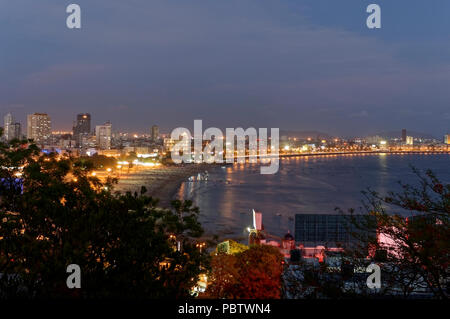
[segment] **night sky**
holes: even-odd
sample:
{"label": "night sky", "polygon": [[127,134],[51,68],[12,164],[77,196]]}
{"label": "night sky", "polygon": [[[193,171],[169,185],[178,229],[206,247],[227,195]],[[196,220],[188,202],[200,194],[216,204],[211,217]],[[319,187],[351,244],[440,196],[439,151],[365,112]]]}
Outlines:
{"label": "night sky", "polygon": [[[194,119],[204,119],[204,126],[229,127],[278,127],[285,130],[317,130],[336,135],[355,136],[405,128],[415,131],[430,133],[438,137],[450,131],[450,0],[399,1],[363,0],[132,0],[0,0],[0,116],[10,111],[24,124],[27,113],[48,112],[52,118],[54,130],[70,130],[77,113],[91,112],[94,125],[110,120],[115,130],[134,132],[149,132],[150,125],[157,124],[166,132],[177,126],[191,127]],[[82,11],[82,30],[69,30],[66,26],[66,6],[71,3],[80,4]],[[380,4],[382,11],[382,30],[369,30],[366,26],[366,6],[371,3]]]}

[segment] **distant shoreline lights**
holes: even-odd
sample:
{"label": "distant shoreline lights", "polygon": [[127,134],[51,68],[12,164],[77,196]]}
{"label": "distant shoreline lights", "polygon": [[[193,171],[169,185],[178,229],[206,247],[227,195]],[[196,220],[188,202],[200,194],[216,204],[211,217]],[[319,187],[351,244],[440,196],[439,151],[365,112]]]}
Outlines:
{"label": "distant shoreline lights", "polygon": [[[236,163],[245,163],[247,157],[250,163],[257,163],[259,158],[262,163],[268,163],[268,166],[261,166],[260,171],[261,174],[274,174],[278,172],[279,166],[279,128],[271,128],[271,137],[267,136],[267,128],[259,128],[258,131],[252,127],[245,130],[241,127],[237,128],[226,128],[226,139],[219,128],[212,127],[208,128],[203,132],[202,120],[194,120],[194,135],[186,128],[180,127],[173,130],[171,134],[171,139],[177,141],[171,151],[171,157],[174,163],[178,164],[183,163]],[[204,140],[209,142],[204,145]],[[193,141],[193,153],[192,150],[192,139]],[[270,147],[268,142],[270,139]]]}

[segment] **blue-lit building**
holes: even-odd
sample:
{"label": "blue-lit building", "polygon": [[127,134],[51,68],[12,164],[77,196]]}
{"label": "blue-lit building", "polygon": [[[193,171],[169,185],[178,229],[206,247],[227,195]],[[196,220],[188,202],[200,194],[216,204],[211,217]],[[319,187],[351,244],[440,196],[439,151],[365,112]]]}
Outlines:
{"label": "blue-lit building", "polygon": [[2,191],[5,190],[9,191],[14,190],[19,191],[17,192],[23,193],[23,179],[21,178],[1,178],[0,181],[0,198],[2,195]]}
{"label": "blue-lit building", "polygon": [[366,225],[369,221],[372,230],[367,232],[365,234],[352,223],[349,215],[333,214],[295,214],[295,242],[306,247],[322,246],[335,247],[339,245],[345,245],[360,241],[360,237],[353,234],[364,235],[366,239],[370,236],[376,236],[376,227],[374,219],[368,219],[368,215],[353,215],[352,219],[358,224]]}

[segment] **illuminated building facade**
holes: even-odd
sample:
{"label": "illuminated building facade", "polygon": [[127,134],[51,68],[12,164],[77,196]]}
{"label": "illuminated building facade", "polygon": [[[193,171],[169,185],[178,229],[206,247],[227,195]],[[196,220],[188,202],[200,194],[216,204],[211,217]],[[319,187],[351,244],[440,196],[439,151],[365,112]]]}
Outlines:
{"label": "illuminated building facade", "polygon": [[159,138],[159,127],[157,125],[153,125],[151,129],[151,137],[152,141],[157,141]]}
{"label": "illuminated building facade", "polygon": [[4,130],[3,135],[4,133],[4,138],[8,141],[12,140],[14,137],[14,119],[11,113],[9,113],[4,116]]}
{"label": "illuminated building facade", "polygon": [[176,141],[170,138],[164,138],[163,147],[165,151],[170,152],[171,152],[176,142]]}
{"label": "illuminated building facade", "polygon": [[83,146],[83,140],[87,140],[85,139],[90,135],[91,131],[91,115],[88,113],[81,113],[83,114],[78,114],[77,117],[76,122],[73,128],[73,136],[78,146]]}
{"label": "illuminated building facade", "polygon": [[96,128],[96,139],[97,147],[102,150],[106,150],[111,149],[112,131],[112,127],[111,123],[108,122],[103,125],[97,125]]}
{"label": "illuminated building facade", "polygon": [[21,127],[20,123],[15,122],[14,119],[13,114],[9,113],[4,116],[4,129],[3,136],[6,141],[10,141],[14,139],[20,139],[21,137]]}
{"label": "illuminated building facade", "polygon": [[48,142],[50,138],[51,134],[51,120],[49,116],[45,113],[35,113],[27,115],[27,138],[33,140],[38,144],[44,144]]}
{"label": "illuminated building facade", "polygon": [[412,145],[414,144],[414,140],[412,136],[407,136],[406,139],[406,145]]}

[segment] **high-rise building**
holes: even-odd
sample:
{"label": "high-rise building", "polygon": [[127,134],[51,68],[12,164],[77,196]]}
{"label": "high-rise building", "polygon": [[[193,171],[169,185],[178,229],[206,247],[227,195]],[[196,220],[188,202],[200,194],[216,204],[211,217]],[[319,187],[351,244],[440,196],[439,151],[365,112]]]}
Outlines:
{"label": "high-rise building", "polygon": [[413,137],[411,136],[407,136],[406,139],[406,145],[413,145],[414,141]]}
{"label": "high-rise building", "polygon": [[450,134],[448,134],[444,136],[444,143],[450,145]]}
{"label": "high-rise building", "polygon": [[91,115],[88,113],[81,113],[83,114],[78,114],[77,117],[76,122],[73,128],[73,136],[78,146],[83,146],[83,138],[85,138],[90,135],[91,131]]}
{"label": "high-rise building", "polygon": [[405,143],[406,143],[407,137],[407,133],[406,129],[402,129],[402,142]]}
{"label": "high-rise building", "polygon": [[381,141],[386,140],[382,137],[377,135],[375,136],[369,136],[365,138],[366,143],[371,144],[379,144]]}
{"label": "high-rise building", "polygon": [[163,147],[166,152],[171,152],[176,141],[170,138],[164,138],[163,143]]}
{"label": "high-rise building", "polygon": [[39,144],[43,144],[49,141],[51,134],[51,120],[47,113],[35,113],[27,115],[27,138],[34,140],[35,143]]}
{"label": "high-rise building", "polygon": [[153,125],[151,129],[151,137],[153,141],[157,141],[159,138],[159,127],[157,125]]}
{"label": "high-rise building", "polygon": [[11,113],[9,113],[4,116],[4,132],[3,132],[5,140],[8,141],[9,141],[15,138],[15,133],[14,128],[15,130],[14,123],[14,118]]}
{"label": "high-rise building", "polygon": [[96,139],[97,147],[100,149],[106,150],[107,149],[111,149],[112,131],[112,127],[111,123],[108,122],[103,125],[97,125],[96,128]]}
{"label": "high-rise building", "polygon": [[22,137],[21,124],[17,122],[15,123],[14,124],[14,138],[18,139],[22,139]]}

